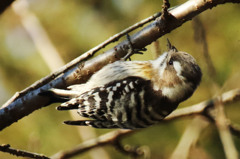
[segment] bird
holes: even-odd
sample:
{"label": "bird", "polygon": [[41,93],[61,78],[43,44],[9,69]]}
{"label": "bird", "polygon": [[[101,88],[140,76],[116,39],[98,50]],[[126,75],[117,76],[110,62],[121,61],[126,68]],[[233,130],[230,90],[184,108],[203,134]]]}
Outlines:
{"label": "bird", "polygon": [[109,129],[113,128],[128,129],[134,129],[145,128],[158,123],[176,109],[180,103],[192,96],[192,95],[200,83],[202,75],[201,69],[192,55],[182,51],[178,51],[175,46],[168,42],[169,49],[161,55],[156,60],[140,61],[127,61],[121,60],[107,65],[94,74],[92,76],[86,83],[72,85],[65,89],[52,88],[48,91],[57,98],[68,99],[56,108],[59,110],[76,110],[80,116],[89,118],[85,120],[67,121],[63,122],[68,125],[89,126],[96,128],[105,128]]}

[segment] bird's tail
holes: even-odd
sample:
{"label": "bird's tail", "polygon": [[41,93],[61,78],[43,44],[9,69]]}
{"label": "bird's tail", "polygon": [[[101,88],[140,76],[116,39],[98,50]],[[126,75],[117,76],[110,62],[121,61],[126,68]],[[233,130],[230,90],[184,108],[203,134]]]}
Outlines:
{"label": "bird's tail", "polygon": [[65,107],[64,103],[62,104],[61,105],[57,107],[57,110],[63,111],[61,110],[67,110],[78,109],[78,104],[67,104]]}
{"label": "bird's tail", "polygon": [[50,103],[62,103],[67,101],[70,100],[70,97],[66,95],[60,94],[59,94],[57,90],[61,90],[59,89],[48,89],[50,90],[40,92],[38,95],[41,96],[46,96],[50,97]]}
{"label": "bird's tail", "polygon": [[96,128],[106,128],[110,129],[115,128],[119,128],[119,126],[117,126],[113,121],[109,121],[93,120],[78,120],[74,121],[64,121],[64,123],[68,125],[83,126],[90,126]]}

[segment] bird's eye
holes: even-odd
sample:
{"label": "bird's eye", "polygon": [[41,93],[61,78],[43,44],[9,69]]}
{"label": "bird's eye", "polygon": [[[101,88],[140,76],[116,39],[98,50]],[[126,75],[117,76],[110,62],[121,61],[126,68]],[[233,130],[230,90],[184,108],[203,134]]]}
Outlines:
{"label": "bird's eye", "polygon": [[173,65],[173,59],[170,59],[168,63],[169,65]]}

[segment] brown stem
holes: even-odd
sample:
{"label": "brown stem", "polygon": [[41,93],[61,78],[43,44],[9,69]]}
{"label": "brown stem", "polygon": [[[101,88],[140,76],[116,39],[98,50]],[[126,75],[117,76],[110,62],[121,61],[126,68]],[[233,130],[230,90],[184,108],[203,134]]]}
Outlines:
{"label": "brown stem", "polygon": [[[84,65],[81,62],[80,66],[84,66],[79,68],[78,66],[74,67],[70,63],[64,66],[66,68],[66,72],[60,76],[58,74],[59,72],[51,74],[52,75],[45,77],[51,80],[41,80],[30,87],[30,90],[26,92],[22,95],[22,93],[16,97],[19,97],[6,104],[0,111],[0,130],[1,130],[36,110],[41,108],[51,103],[50,97],[44,96],[39,96],[39,93],[45,90],[47,90],[53,87],[60,88],[65,88],[69,85],[86,82],[89,77],[95,72],[100,69],[105,65],[112,62],[116,61],[125,56],[128,52],[125,46],[129,43],[125,40],[117,45],[113,48],[98,56],[92,59],[85,62]],[[139,49],[143,48],[167,33],[175,29],[187,21],[204,11],[220,4],[231,2],[236,3],[240,3],[239,0],[220,0],[204,1],[189,0],[183,4],[168,11],[172,16],[172,18],[168,19],[167,22],[162,25],[161,18],[158,19],[144,28],[138,32],[131,36],[131,40],[135,49]],[[73,63],[78,60],[83,59],[79,61],[81,61],[92,55],[91,49],[89,52],[72,61]],[[36,87],[40,83],[41,87]]]}
{"label": "brown stem", "polygon": [[20,157],[18,156],[31,158],[38,159],[50,159],[50,158],[40,154],[29,152],[21,150],[16,149],[9,147],[11,146],[7,144],[4,144],[0,145],[0,151],[9,153],[10,154],[14,155]]}

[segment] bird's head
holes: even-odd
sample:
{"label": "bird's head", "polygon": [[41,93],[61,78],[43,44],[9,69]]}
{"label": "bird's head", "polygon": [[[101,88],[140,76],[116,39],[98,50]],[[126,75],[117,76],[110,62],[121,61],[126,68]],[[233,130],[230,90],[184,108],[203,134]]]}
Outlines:
{"label": "bird's head", "polygon": [[168,52],[163,53],[159,58],[153,61],[153,66],[156,74],[158,75],[156,80],[157,80],[159,85],[154,86],[155,91],[156,89],[161,90],[162,94],[163,95],[174,101],[176,101],[180,102],[186,99],[191,96],[194,91],[199,84],[201,80],[202,75],[201,70],[196,61],[191,55],[185,52],[178,51],[175,47],[170,44],[170,41],[169,43],[169,48]]}

